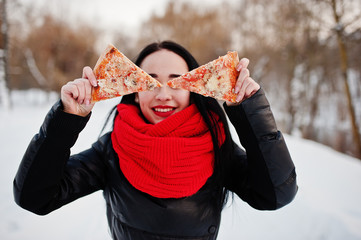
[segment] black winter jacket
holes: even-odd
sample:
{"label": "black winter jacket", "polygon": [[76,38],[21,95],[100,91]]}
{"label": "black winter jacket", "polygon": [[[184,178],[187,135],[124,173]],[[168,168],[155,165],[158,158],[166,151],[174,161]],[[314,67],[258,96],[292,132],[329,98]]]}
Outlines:
{"label": "black winter jacket", "polygon": [[[21,163],[14,181],[14,194],[15,200],[21,207],[40,215],[44,215],[70,202],[95,191],[102,190],[106,201],[108,222],[113,239],[189,239],[216,239],[220,223],[221,213],[214,202],[221,199],[211,191],[208,182],[195,194],[189,197],[177,199],[161,199],[153,197],[137,190],[126,180],[119,167],[117,154],[113,150],[110,137],[110,133],[106,134],[93,144],[91,148],[80,153],[70,156],[70,149],[76,141],[78,135],[85,126],[90,116],[84,118],[63,112],[60,100],[48,113],[39,131],[31,141]],[[236,194],[254,208],[264,210],[273,210],[288,204],[294,197],[297,191],[295,168],[281,133],[277,129],[269,104],[262,89],[238,106],[228,107],[224,105],[227,115],[234,126],[246,152],[237,147],[233,153],[237,160],[227,176],[232,184],[224,187]]]}

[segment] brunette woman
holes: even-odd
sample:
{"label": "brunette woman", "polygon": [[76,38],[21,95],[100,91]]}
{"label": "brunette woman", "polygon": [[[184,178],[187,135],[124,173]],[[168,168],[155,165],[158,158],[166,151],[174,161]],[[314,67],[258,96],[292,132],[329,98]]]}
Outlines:
{"label": "brunette woman", "polygon": [[[166,82],[197,67],[197,62],[187,50],[173,42],[152,43],[142,50],[135,63],[165,86],[152,91],[136,93],[122,97],[121,103],[114,108],[113,130],[105,134],[87,150],[70,156],[70,149],[89,119],[93,106],[90,102],[90,93],[96,82],[91,68],[85,66],[82,78],[70,82],[61,89],[61,98],[48,113],[42,126],[31,142],[24,156],[14,181],[14,194],[16,202],[22,207],[39,215],[44,215],[70,202],[99,190],[103,191],[106,204],[109,227],[113,239],[216,239],[219,228],[222,209],[231,192],[256,209],[265,210],[275,210],[291,202],[297,191],[295,168],[282,135],[277,129],[273,115],[263,90],[249,75],[247,59],[242,59],[237,67],[240,72],[235,91],[238,95],[239,104],[224,103],[222,108],[216,100],[180,89],[167,88]],[[243,149],[232,141],[227,121],[226,114],[236,130]]]}

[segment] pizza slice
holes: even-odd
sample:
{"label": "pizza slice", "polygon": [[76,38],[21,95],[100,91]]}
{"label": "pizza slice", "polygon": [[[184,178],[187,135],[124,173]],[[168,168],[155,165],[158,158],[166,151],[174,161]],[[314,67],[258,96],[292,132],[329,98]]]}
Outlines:
{"label": "pizza slice", "polygon": [[114,45],[109,44],[98,60],[93,70],[96,78],[98,86],[92,89],[92,101],[95,102],[137,92],[153,90],[154,88],[163,86],[157,81],[137,66],[117,49]]}
{"label": "pizza slice", "polygon": [[175,88],[180,88],[206,96],[209,96],[218,99],[232,102],[236,102],[236,94],[234,93],[234,89],[239,73],[236,69],[236,67],[239,62],[239,60],[237,52],[228,52],[226,55],[222,56],[217,59],[212,61],[178,77],[171,80],[167,82],[168,86]]}

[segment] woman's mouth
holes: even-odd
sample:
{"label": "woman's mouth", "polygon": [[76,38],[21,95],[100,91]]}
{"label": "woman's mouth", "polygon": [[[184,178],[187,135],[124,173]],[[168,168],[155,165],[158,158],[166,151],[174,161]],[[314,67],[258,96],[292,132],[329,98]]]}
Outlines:
{"label": "woman's mouth", "polygon": [[175,108],[167,106],[159,106],[152,108],[152,109],[157,116],[164,118],[168,117],[174,113],[175,109]]}

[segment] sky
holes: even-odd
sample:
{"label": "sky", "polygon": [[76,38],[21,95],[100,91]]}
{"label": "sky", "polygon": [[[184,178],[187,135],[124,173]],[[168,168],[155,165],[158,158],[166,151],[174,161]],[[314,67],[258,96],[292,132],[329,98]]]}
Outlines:
{"label": "sky", "polygon": [[[102,32],[102,36],[98,38],[98,42],[96,47],[98,51],[102,51],[107,43],[113,43],[114,36],[117,36],[118,32],[125,33],[129,38],[136,37],[140,25],[148,19],[152,14],[161,15],[164,11],[165,7],[170,0],[86,0],[16,0],[24,6],[32,6],[38,11],[49,11],[56,16],[68,21],[71,23],[85,23],[98,29]],[[234,3],[234,4],[240,1],[238,0],[199,0],[195,1],[189,0],[176,0],[177,3],[181,1],[188,2],[199,6],[202,11],[206,7],[211,7],[223,2]],[[20,16],[25,13],[20,11],[16,14]]]}
{"label": "sky", "polygon": [[[138,26],[149,17],[152,13],[161,14],[169,0],[90,0],[61,0],[63,1],[55,0],[17,0],[24,4],[28,4],[52,10],[55,14],[68,17],[70,16],[75,19],[92,22],[93,24],[106,26],[112,28],[124,27],[128,30]],[[235,3],[240,0],[200,0],[196,1],[188,0],[183,0],[181,1],[195,3],[202,6],[199,7],[204,9],[204,6],[210,6],[224,2],[228,2]]]}
{"label": "sky", "polygon": [[153,12],[161,10],[167,1],[168,0],[154,0],[156,1],[140,0],[127,1],[121,0],[64,0],[60,1],[56,0],[18,0],[24,5],[31,5],[41,9],[49,10],[56,15],[65,18],[71,18],[75,21],[85,21],[98,26],[100,25],[112,27],[117,26],[129,26],[134,27],[138,25]]}

